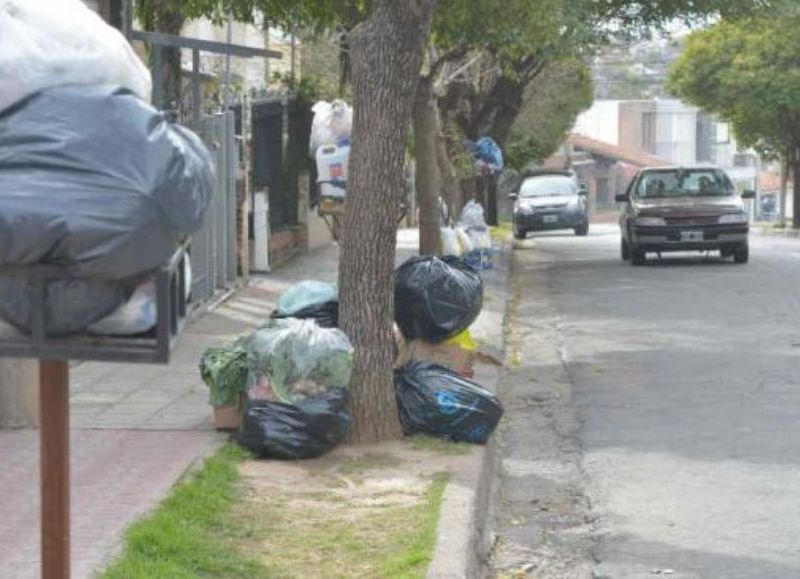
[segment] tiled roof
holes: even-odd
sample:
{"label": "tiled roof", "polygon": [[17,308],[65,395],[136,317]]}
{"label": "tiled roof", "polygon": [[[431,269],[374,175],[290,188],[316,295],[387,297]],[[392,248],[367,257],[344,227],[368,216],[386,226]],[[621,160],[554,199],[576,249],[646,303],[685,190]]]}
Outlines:
{"label": "tiled roof", "polygon": [[588,151],[588,152],[642,168],[649,167],[657,167],[674,166],[675,164],[671,162],[649,154],[621,147],[576,133],[571,133],[568,138],[568,142],[576,149]]}

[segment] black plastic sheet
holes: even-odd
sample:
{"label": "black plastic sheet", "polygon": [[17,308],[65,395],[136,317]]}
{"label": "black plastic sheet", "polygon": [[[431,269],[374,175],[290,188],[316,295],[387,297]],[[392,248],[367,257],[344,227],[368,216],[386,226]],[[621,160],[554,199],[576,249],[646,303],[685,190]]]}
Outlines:
{"label": "black plastic sheet", "polygon": [[237,436],[237,442],[261,458],[292,459],[306,459],[318,457],[328,452],[345,439],[351,420],[346,410],[348,392],[343,389],[334,389],[316,397],[307,399],[295,405],[263,400],[248,400],[241,428]]}
{"label": "black plastic sheet", "polygon": [[320,327],[327,328],[338,328],[338,301],[335,300],[308,306],[292,314],[280,314],[277,310],[271,314],[271,318],[276,319],[294,318],[301,319],[310,319],[315,321]]}
{"label": "black plastic sheet", "polygon": [[452,338],[469,327],[481,312],[483,297],[483,283],[478,271],[456,257],[436,257],[423,256],[410,258],[395,271],[395,320],[406,340],[423,339],[430,342],[440,342]]}
{"label": "black plastic sheet", "polygon": [[462,377],[443,366],[425,362],[412,362],[395,371],[394,384],[401,425],[406,434],[425,434],[449,439],[456,442],[465,442],[485,445],[505,412],[497,397],[474,382]]}

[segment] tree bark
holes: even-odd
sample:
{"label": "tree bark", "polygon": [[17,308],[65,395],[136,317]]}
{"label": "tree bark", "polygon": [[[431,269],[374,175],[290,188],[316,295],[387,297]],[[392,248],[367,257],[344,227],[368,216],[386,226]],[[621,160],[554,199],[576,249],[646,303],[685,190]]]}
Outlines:
{"label": "tree bark", "polygon": [[413,121],[417,167],[416,178],[419,212],[419,251],[421,255],[437,255],[441,253],[439,228],[439,202],[442,185],[442,181],[437,157],[438,113],[433,90],[433,80],[428,77],[421,77],[418,83],[414,102]]}
{"label": "tree bark", "polygon": [[354,31],[350,39],[354,97],[354,127],[348,179],[348,193],[341,237],[341,257],[339,271],[340,297],[340,326],[353,342],[355,350],[353,374],[350,387],[351,425],[349,439],[353,442],[369,442],[400,436],[400,431],[393,385],[393,328],[394,306],[393,275],[397,229],[404,189],[403,165],[406,140],[414,97],[430,29],[434,0],[378,0],[371,17]]}
{"label": "tree bark", "polygon": [[781,158],[781,185],[779,207],[779,226],[783,229],[786,225],[786,217],[787,213],[786,209],[789,172],[788,157],[784,154]]}
{"label": "tree bark", "polygon": [[451,160],[447,146],[445,137],[440,134],[437,138],[436,148],[437,150],[437,161],[442,179],[442,189],[444,198],[448,208],[449,212],[453,219],[457,219],[460,212],[464,204],[463,199],[463,195],[459,184],[459,180],[457,172]]}
{"label": "tree bark", "polygon": [[[182,105],[182,80],[181,49],[171,47],[161,47],[154,45],[150,53],[151,67],[153,74],[153,103],[157,108],[181,110]],[[169,34],[180,35],[186,19],[181,12],[177,3],[169,2],[154,2],[152,19],[154,31]]]}
{"label": "tree bark", "polygon": [[793,157],[791,169],[793,184],[793,216],[792,220],[793,224],[793,228],[800,228],[800,150],[795,150],[793,153]]}

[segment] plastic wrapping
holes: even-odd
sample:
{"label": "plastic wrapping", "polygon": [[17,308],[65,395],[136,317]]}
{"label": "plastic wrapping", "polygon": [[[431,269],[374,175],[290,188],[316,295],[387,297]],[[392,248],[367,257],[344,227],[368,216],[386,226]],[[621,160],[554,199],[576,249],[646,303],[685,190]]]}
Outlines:
{"label": "plastic wrapping", "polygon": [[[47,289],[49,308],[46,331],[52,335],[81,331],[122,305],[145,274],[164,264],[172,256],[182,236],[200,228],[214,188],[213,161],[203,142],[189,130],[167,122],[161,114],[128,91],[109,87],[66,86],[48,89],[26,99],[0,114],[0,266],[47,264],[70,265],[75,276],[94,279],[50,284]],[[31,324],[26,281],[0,276],[0,315],[25,330]]]}
{"label": "plastic wrapping", "polygon": [[318,324],[322,328],[338,328],[338,301],[334,300],[332,301],[311,305],[300,310],[291,315],[280,315],[277,311],[272,313],[271,318],[275,319],[292,318],[308,320],[312,320]]}
{"label": "plastic wrapping", "polygon": [[346,410],[348,395],[347,390],[335,389],[315,397],[307,399],[295,405],[263,400],[248,400],[240,430],[237,436],[237,442],[261,458],[294,459],[306,459],[318,457],[331,450],[345,438],[350,424],[350,417]]}
{"label": "plastic wrapping", "polygon": [[250,369],[249,388],[266,393],[256,396],[295,405],[305,399],[314,397],[328,390],[348,388],[352,370],[353,348],[345,334],[337,329],[322,328],[312,320],[289,319],[272,320],[252,335],[247,341],[248,363]]}
{"label": "plastic wrapping", "polygon": [[444,227],[440,229],[442,255],[460,257],[463,253],[461,245],[459,241],[458,235],[455,229],[451,227]]}
{"label": "plastic wrapping", "polygon": [[481,170],[486,170],[490,172],[496,172],[502,170],[504,166],[504,161],[502,151],[498,144],[491,137],[482,137],[475,142],[474,147],[474,154],[477,167]]}
{"label": "plastic wrapping", "polygon": [[145,101],[149,101],[151,92],[151,74],[121,33],[104,22],[100,16],[91,10],[81,0],[0,0],[0,111],[42,89],[65,85],[112,85],[127,88]]}
{"label": "plastic wrapping", "polygon": [[406,434],[425,434],[449,439],[453,441],[485,444],[497,426],[504,412],[501,404],[497,397],[474,382],[462,377],[440,365],[424,362],[413,362],[395,371],[394,383],[401,425]]}
{"label": "plastic wrapping", "polygon": [[306,280],[293,285],[280,296],[277,306],[277,312],[280,316],[285,317],[292,316],[299,311],[312,306],[328,302],[337,300],[338,296],[338,291],[336,285],[328,283],[310,280]]}
{"label": "plastic wrapping", "polygon": [[420,338],[430,342],[440,342],[456,336],[471,325],[481,311],[483,295],[483,283],[478,273],[460,259],[449,257],[442,258],[421,256],[410,258],[395,271],[395,320],[405,338],[411,340]]}
{"label": "plastic wrapping", "polygon": [[331,103],[324,101],[317,102],[312,108],[314,115],[310,138],[310,155],[315,158],[318,149],[323,146],[332,145],[340,146],[349,145],[352,131],[353,113],[352,107],[343,101],[337,100]]}
{"label": "plastic wrapping", "polygon": [[474,229],[485,230],[488,228],[485,218],[485,212],[483,206],[479,203],[471,199],[463,208],[459,217],[458,225],[466,230]]}

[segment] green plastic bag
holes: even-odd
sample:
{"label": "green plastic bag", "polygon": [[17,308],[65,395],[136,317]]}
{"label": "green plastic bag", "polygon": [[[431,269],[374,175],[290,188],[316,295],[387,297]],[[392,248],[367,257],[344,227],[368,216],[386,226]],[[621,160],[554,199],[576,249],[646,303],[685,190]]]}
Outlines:
{"label": "green plastic bag", "polygon": [[212,406],[229,406],[238,404],[240,395],[246,391],[248,375],[247,353],[238,343],[228,347],[215,347],[209,348],[203,353],[200,364],[200,371],[202,379],[209,388],[210,393],[209,400]]}

